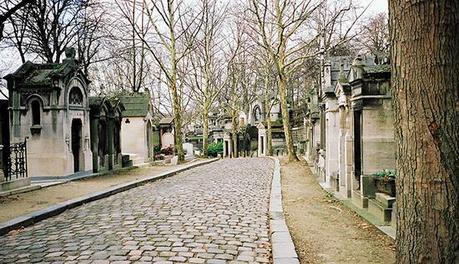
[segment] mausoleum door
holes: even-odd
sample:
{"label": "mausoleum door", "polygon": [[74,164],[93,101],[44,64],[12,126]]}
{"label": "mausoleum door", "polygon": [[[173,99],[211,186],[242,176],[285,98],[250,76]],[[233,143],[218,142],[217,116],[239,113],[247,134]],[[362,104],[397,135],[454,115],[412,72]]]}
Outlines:
{"label": "mausoleum door", "polygon": [[76,172],[80,171],[80,163],[81,139],[82,127],[82,123],[80,119],[73,119],[72,122],[72,151],[74,162],[74,172]]}
{"label": "mausoleum door", "polygon": [[229,153],[229,146],[228,141],[225,140],[224,142],[225,146],[225,157],[228,157],[229,155],[228,151]]}

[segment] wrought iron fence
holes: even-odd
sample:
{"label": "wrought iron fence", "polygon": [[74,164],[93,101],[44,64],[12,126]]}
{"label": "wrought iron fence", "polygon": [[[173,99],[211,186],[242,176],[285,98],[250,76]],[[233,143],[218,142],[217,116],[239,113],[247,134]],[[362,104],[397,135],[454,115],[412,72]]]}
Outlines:
{"label": "wrought iron fence", "polygon": [[6,155],[6,162],[5,175],[6,181],[10,181],[22,178],[28,177],[27,168],[27,142],[25,139],[24,142],[16,143],[10,145],[3,148],[3,155]]}

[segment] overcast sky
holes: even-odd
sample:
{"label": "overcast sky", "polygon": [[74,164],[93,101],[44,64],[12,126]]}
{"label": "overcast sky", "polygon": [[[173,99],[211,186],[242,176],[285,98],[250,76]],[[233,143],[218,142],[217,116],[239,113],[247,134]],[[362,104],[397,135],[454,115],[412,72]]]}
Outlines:
{"label": "overcast sky", "polygon": [[362,4],[362,6],[367,6],[369,3],[370,5],[368,11],[371,14],[383,12],[388,12],[388,1],[386,0],[356,0]]}
{"label": "overcast sky", "polygon": [[[388,12],[388,0],[355,0],[355,1],[360,3],[362,7],[365,7],[370,4],[370,5],[365,16],[369,16],[382,12]],[[0,64],[11,64],[11,62],[8,62],[8,58],[2,57],[4,58],[0,58]],[[4,74],[6,73],[4,72],[0,72],[0,77]],[[2,96],[0,92],[0,94],[0,99]]]}

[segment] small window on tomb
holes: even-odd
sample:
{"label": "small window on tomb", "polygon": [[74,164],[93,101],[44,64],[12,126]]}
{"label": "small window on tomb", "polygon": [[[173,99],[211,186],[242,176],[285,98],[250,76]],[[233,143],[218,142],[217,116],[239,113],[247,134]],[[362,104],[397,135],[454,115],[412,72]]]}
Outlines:
{"label": "small window on tomb", "polygon": [[69,96],[69,104],[72,105],[83,105],[83,96],[80,89],[77,87],[75,87],[71,89]]}
{"label": "small window on tomb", "polygon": [[32,120],[32,125],[40,125],[41,120],[40,111],[40,105],[39,101],[35,100],[31,102]]}

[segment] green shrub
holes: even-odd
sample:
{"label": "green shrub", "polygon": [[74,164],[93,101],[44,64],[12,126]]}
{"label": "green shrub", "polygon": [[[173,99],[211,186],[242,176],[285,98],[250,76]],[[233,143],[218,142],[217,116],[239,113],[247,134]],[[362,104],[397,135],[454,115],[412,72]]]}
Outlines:
{"label": "green shrub", "polygon": [[215,157],[220,153],[223,153],[223,142],[219,142],[217,143],[213,143],[208,146],[208,156]]}
{"label": "green shrub", "polygon": [[382,177],[386,177],[395,178],[396,176],[396,172],[394,170],[384,169],[384,170],[376,172],[377,173],[373,173],[373,176]]}
{"label": "green shrub", "polygon": [[154,153],[159,153],[161,151],[161,147],[158,145],[156,146],[154,146],[153,151],[154,149]]}

